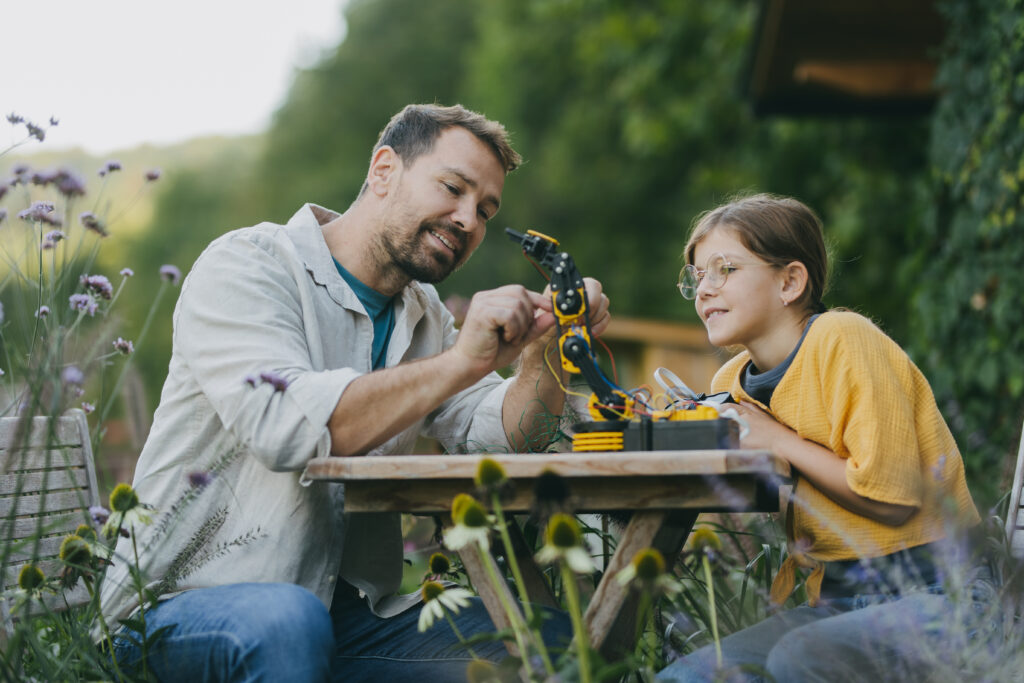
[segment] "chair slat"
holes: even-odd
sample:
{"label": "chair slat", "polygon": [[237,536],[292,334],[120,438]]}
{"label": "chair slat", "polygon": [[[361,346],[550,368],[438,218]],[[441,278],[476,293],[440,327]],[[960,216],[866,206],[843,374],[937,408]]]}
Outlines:
{"label": "chair slat", "polygon": [[0,531],[5,537],[15,541],[36,535],[43,536],[72,533],[77,529],[78,525],[90,522],[88,514],[80,509],[35,517],[19,518],[11,521],[0,520]]}
{"label": "chair slat", "polygon": [[89,439],[88,432],[82,433],[78,424],[67,416],[57,418],[51,428],[51,418],[38,416],[31,419],[31,423],[24,423],[21,418],[0,418],[0,450],[8,451],[12,449],[37,448],[52,448],[62,446],[80,446]]}
{"label": "chair slat", "polygon": [[63,446],[59,448],[49,449],[34,448],[26,450],[6,451],[0,451],[0,473],[7,474],[13,473],[87,467],[84,449],[79,446]]}
{"label": "chair slat", "polygon": [[47,559],[57,557],[65,535],[42,538],[36,542],[24,540],[13,549],[6,553],[8,565],[16,565],[20,566],[29,561]]}
{"label": "chair slat", "polygon": [[18,493],[26,495],[43,491],[77,488],[85,488],[89,484],[87,471],[83,468],[61,468],[61,469],[11,473],[0,475],[0,498]]}
{"label": "chair slat", "polygon": [[78,489],[62,490],[36,494],[31,494],[15,497],[0,498],[0,519],[6,519],[12,516],[21,516],[89,508],[91,491],[84,487]]}

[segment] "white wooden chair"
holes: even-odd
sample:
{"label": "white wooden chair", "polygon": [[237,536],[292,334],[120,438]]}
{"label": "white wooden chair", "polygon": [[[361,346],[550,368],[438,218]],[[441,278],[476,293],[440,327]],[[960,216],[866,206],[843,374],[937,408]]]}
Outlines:
{"label": "white wooden chair", "polygon": [[1018,453],[1014,478],[1011,490],[1010,501],[1006,518],[1006,532],[1012,556],[1019,559],[1024,559],[1024,496],[1021,495],[1024,488],[1024,432],[1022,437]]}
{"label": "white wooden chair", "polygon": [[[50,578],[60,572],[59,548],[64,538],[75,531],[79,524],[91,522],[88,507],[100,504],[88,425],[83,411],[74,409],[57,418],[35,417],[28,420],[12,417],[0,418],[0,562],[0,588],[4,591],[17,587],[19,573],[26,563],[33,562]],[[53,610],[85,603],[90,598],[80,582],[75,589],[48,602]],[[0,597],[0,614],[7,634],[11,632],[12,622],[7,601]]]}

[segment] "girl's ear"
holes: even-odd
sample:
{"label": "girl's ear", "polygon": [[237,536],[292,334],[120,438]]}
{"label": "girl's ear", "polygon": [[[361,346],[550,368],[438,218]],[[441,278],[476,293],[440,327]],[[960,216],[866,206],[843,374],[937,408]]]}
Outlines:
{"label": "girl's ear", "polygon": [[809,275],[806,267],[802,262],[794,261],[783,267],[782,272],[780,296],[784,305],[788,305],[797,300],[802,296],[808,284]]}

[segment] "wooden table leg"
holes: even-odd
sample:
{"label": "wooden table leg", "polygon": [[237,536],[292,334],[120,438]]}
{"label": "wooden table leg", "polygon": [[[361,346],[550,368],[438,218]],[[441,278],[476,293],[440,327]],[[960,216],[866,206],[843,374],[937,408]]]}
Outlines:
{"label": "wooden table leg", "polygon": [[[503,575],[490,552],[479,553],[475,543],[471,543],[458,552],[470,580],[481,599],[497,630],[511,628],[511,623],[502,600],[519,614],[519,619],[523,620],[519,604],[504,580],[495,585],[490,576],[496,576],[502,579]],[[518,649],[514,641],[506,640],[505,645],[511,656],[518,656]]]}
{"label": "wooden table leg", "polygon": [[592,646],[610,661],[621,654],[632,651],[635,645],[636,615],[638,602],[636,593],[618,583],[614,575],[630,563],[637,552],[649,547],[657,549],[664,555],[667,565],[672,566],[688,536],[698,515],[697,511],[677,510],[673,511],[642,511],[634,512],[629,524],[621,537],[617,548],[592,598],[584,618]]}

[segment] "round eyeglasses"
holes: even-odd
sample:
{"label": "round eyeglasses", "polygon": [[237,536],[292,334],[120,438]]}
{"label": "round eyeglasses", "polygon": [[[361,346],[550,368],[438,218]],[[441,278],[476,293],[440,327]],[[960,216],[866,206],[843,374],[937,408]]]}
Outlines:
{"label": "round eyeglasses", "polygon": [[724,254],[719,253],[711,256],[708,261],[706,268],[702,270],[691,264],[686,265],[680,272],[677,286],[682,296],[688,300],[694,300],[697,295],[697,290],[702,280],[706,278],[709,284],[715,288],[720,288],[725,285],[728,275],[742,266],[746,267],[755,266],[769,266],[773,264],[765,263],[737,264],[729,261]]}

